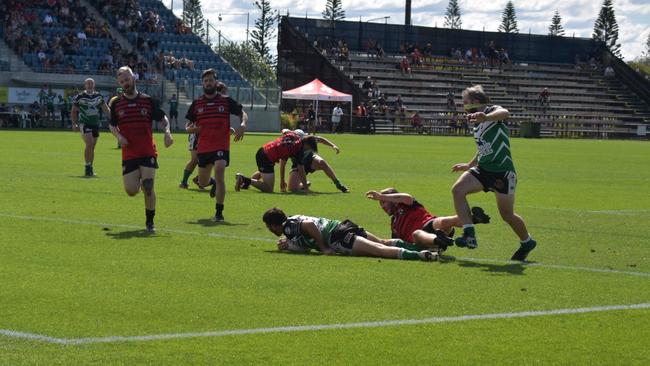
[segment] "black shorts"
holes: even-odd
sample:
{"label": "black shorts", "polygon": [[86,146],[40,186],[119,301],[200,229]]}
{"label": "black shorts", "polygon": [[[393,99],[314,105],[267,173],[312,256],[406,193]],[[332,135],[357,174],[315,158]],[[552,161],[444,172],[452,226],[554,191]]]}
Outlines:
{"label": "black shorts", "polygon": [[198,160],[198,165],[201,169],[209,165],[213,165],[216,161],[221,160],[225,160],[227,166],[229,166],[229,150],[219,150],[215,151],[206,153],[201,153],[197,154]]}
{"label": "black shorts", "polygon": [[263,148],[259,148],[256,154],[256,161],[258,168],[258,169],[261,173],[268,174],[273,174],[274,172],[274,165],[275,165],[268,157],[265,152]]}
{"label": "black shorts", "polygon": [[474,166],[469,171],[474,177],[478,179],[483,186],[483,190],[486,192],[491,191],[506,194],[514,194],[517,182],[516,174],[514,171],[498,172],[490,172],[483,169],[479,166]]}
{"label": "black shorts", "polygon": [[349,220],[346,219],[334,228],[331,234],[330,241],[330,246],[338,253],[348,255],[352,254],[352,247],[357,236],[367,238],[367,234],[365,230]]}
{"label": "black shorts", "polygon": [[137,158],[128,160],[123,160],[122,162],[123,176],[129,173],[139,169],[139,167],[146,167],[151,168],[158,169],[157,157],[150,156],[150,157]]}
{"label": "black shorts", "polygon": [[188,150],[190,151],[194,151],[198,149],[198,135],[195,133],[193,133],[188,135]]}
{"label": "black shorts", "polygon": [[[315,172],[316,171],[312,169],[312,165],[314,158],[316,154],[310,151],[305,154],[302,161],[306,175],[307,174]],[[296,159],[292,159],[292,170],[298,169],[297,168],[298,164]]]}
{"label": "black shorts", "polygon": [[177,118],[178,116],[178,111],[171,111],[170,109],[169,116],[170,118],[174,118],[172,117]]}
{"label": "black shorts", "polygon": [[92,133],[92,136],[96,138],[99,137],[99,126],[95,125],[92,125],[80,124],[80,130],[82,134],[85,134]]}

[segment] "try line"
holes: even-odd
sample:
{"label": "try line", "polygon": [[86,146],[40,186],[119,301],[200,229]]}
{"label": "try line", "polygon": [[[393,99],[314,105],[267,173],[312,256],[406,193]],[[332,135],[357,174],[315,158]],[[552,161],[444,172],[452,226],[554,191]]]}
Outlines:
{"label": "try line", "polygon": [[616,311],[646,309],[650,308],[650,302],[637,304],[602,306],[581,308],[501,313],[436,317],[420,319],[411,319],[348,323],[296,326],[287,326],[262,328],[238,329],[200,332],[159,334],[135,336],[116,336],[81,338],[57,338],[39,334],[20,332],[12,330],[0,329],[0,335],[16,338],[66,345],[75,345],[105,343],[134,342],[141,342],[162,340],[196,338],[218,337],[255,334],[284,333],[329,330],[364,328],[372,328],[398,326],[469,321],[478,320],[523,318],[545,316],[577,314]]}

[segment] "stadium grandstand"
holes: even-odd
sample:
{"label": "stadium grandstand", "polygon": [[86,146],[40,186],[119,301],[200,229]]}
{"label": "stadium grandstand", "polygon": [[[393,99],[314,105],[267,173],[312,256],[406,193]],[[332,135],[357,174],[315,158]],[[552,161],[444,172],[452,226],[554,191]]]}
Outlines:
{"label": "stadium grandstand", "polygon": [[[278,74],[283,90],[290,89],[317,77],[332,87],[355,96],[355,113],[351,126],[356,130],[394,133],[469,134],[469,129],[461,115],[462,109],[461,90],[473,84],[482,84],[494,103],[507,106],[513,114],[509,122],[513,134],[527,136],[610,138],[646,138],[650,114],[650,83],[636,76],[627,65],[590,39],[458,30],[362,22],[338,21],[333,23],[319,19],[285,17],[281,20]],[[290,111],[295,105],[289,104],[282,108]],[[329,111],[324,109],[320,113],[325,117]]]}
{"label": "stadium grandstand", "polygon": [[[228,86],[229,94],[251,110],[255,109],[274,126],[278,123],[277,108],[279,91],[272,88],[259,91],[225,60],[203,39],[195,35],[159,0],[126,0],[122,1],[90,0],[57,1],[37,0],[18,1],[2,0],[0,8],[3,15],[0,31],[3,41],[1,46],[0,70],[3,74],[0,84],[5,90],[0,100],[8,110],[3,118],[3,124],[18,126],[21,112],[25,111],[30,116],[28,126],[59,127],[59,119],[43,118],[32,104],[39,101],[37,96],[41,89],[52,89],[55,98],[61,95],[62,105],[81,88],[85,77],[93,77],[102,93],[107,97],[114,94],[116,86],[114,74],[118,67],[128,65],[135,71],[139,89],[162,100],[164,107],[174,93],[178,96],[181,116],[193,98],[202,94],[200,78],[201,71],[210,67],[217,70],[220,80]],[[250,128],[270,128],[263,123]]]}

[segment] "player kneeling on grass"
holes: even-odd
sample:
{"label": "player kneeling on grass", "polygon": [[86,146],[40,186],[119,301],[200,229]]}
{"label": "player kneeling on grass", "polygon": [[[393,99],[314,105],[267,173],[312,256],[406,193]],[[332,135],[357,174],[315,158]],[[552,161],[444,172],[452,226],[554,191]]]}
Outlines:
{"label": "player kneeling on grass", "polygon": [[[394,188],[387,188],[380,191],[368,191],[365,197],[378,201],[381,207],[391,218],[391,229],[393,238],[397,238],[416,245],[411,249],[427,248],[442,254],[453,243],[454,227],[462,227],[462,222],[458,216],[449,216],[437,217],[430,214],[424,206],[408,193],[400,193]],[[490,217],[484,213],[483,209],[479,207],[473,207],[471,211],[473,223],[489,223]]]}
{"label": "player kneeling on grass", "polygon": [[414,251],[394,246],[389,246],[381,244],[387,240],[378,238],[352,222],[348,220],[341,221],[300,215],[296,215],[289,217],[279,208],[271,208],[264,213],[263,220],[269,230],[277,236],[282,236],[279,240],[277,245],[279,250],[306,252],[312,249],[319,251],[327,255],[337,254],[395,259],[432,261],[438,258],[438,254],[427,250]]}
{"label": "player kneeling on grass", "polygon": [[463,172],[451,189],[457,214],[463,225],[463,235],[455,240],[456,246],[465,246],[474,250],[478,245],[466,195],[482,191],[495,191],[497,207],[503,220],[509,224],[520,240],[520,248],[512,255],[511,260],[524,261],[528,255],[536,246],[536,241],[532,239],[522,218],[514,212],[515,192],[517,179],[510,149],[508,126],[503,122],[509,117],[509,110],[497,105],[489,105],[489,99],[480,85],[476,85],[464,90],[462,94],[463,98],[464,108],[467,113],[467,120],[475,125],[473,132],[477,147],[477,153],[469,163],[461,163],[453,165],[452,172]]}
{"label": "player kneeling on grass", "polygon": [[[305,175],[321,170],[330,178],[338,190],[344,193],[349,193],[349,189],[339,181],[333,170],[326,160],[317,154],[318,150],[318,142],[330,146],[337,154],[341,151],[336,145],[324,137],[318,136],[306,136],[302,130],[297,129],[294,132],[302,138],[304,152],[302,162],[305,171]],[[286,160],[280,160],[280,175],[281,181],[280,186],[282,192],[286,192],[287,188],[292,192],[301,191],[303,188],[298,171],[299,163],[296,158],[291,158],[292,162],[291,170],[289,176],[288,185],[285,179],[285,172]],[[285,134],[291,131],[286,129],[281,132]]]}

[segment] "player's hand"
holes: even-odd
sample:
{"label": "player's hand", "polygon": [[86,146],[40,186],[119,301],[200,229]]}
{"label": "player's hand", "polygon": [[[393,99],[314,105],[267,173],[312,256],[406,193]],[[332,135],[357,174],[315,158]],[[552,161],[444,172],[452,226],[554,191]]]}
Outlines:
{"label": "player's hand", "polygon": [[245,127],[240,125],[240,126],[236,128],[234,133],[235,137],[234,136],[234,141],[238,141],[243,140],[244,135],[245,131]]}
{"label": "player's hand", "polygon": [[288,243],[288,239],[286,238],[282,238],[278,240],[277,245],[278,250],[288,250],[289,245]]}
{"label": "player's hand", "polygon": [[366,197],[370,199],[377,200],[379,200],[382,194],[376,191],[372,190],[365,193]]}
{"label": "player's hand", "polygon": [[459,163],[461,164],[456,164],[452,166],[452,172],[466,171],[470,169],[470,164],[464,163]]}
{"label": "player's hand", "polygon": [[286,192],[287,188],[287,183],[283,181],[280,184],[281,193],[282,192]]}
{"label": "player's hand", "polygon": [[173,143],[174,141],[172,136],[171,133],[165,133],[164,138],[164,143],[166,148],[170,147]]}
{"label": "player's hand", "polygon": [[123,147],[129,144],[127,140],[124,136],[120,135],[118,135],[118,139],[119,145]]}
{"label": "player's hand", "polygon": [[336,154],[339,154],[340,150],[338,147],[338,146],[335,145],[333,146],[332,147]]}
{"label": "player's hand", "polygon": [[72,124],[72,130],[75,132],[79,132],[80,128],[79,130],[79,126],[78,124],[74,124],[73,126]]}
{"label": "player's hand", "polygon": [[473,122],[476,123],[476,122],[480,123],[486,120],[486,114],[482,112],[475,112],[477,113],[472,113],[467,115],[467,118],[469,122]]}

